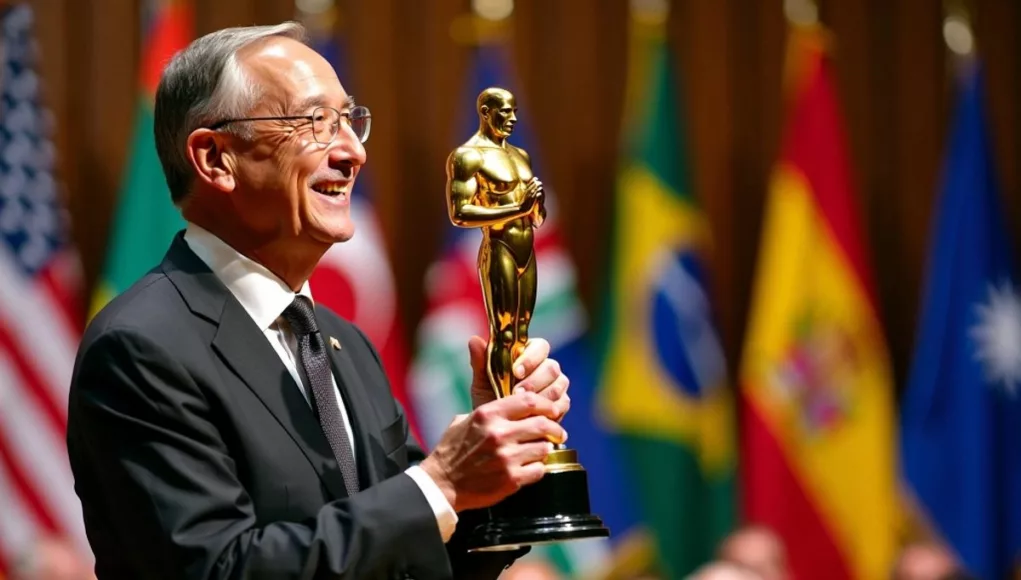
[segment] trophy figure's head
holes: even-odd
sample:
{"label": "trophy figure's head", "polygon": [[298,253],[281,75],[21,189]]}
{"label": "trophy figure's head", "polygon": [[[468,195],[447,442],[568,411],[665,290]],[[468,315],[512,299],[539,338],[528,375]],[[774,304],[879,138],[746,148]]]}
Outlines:
{"label": "trophy figure's head", "polygon": [[481,92],[477,101],[477,109],[480,120],[480,132],[491,139],[501,141],[505,139],[511,135],[517,120],[516,114],[517,108],[514,96],[508,90],[492,87]]}

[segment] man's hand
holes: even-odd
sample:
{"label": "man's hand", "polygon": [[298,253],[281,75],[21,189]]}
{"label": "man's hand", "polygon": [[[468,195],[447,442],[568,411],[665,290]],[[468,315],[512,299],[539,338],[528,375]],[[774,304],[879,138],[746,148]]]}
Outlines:
{"label": "man's hand", "polygon": [[[553,402],[556,413],[554,419],[559,421],[570,409],[570,398],[567,393],[569,382],[567,375],[563,373],[558,362],[554,359],[548,358],[551,348],[546,340],[538,338],[529,340],[524,350],[512,367],[515,377],[520,381],[515,387],[514,392],[533,392]],[[471,389],[472,407],[476,408],[497,398],[490,384],[486,369],[487,361],[486,350],[487,342],[479,336],[473,336],[468,344],[473,376]]]}
{"label": "man's hand", "polygon": [[567,437],[564,429],[552,419],[557,414],[553,402],[532,392],[522,392],[511,396],[489,402],[477,408],[470,414],[457,417],[448,428],[434,450],[420,465],[438,486],[456,512],[492,506],[523,486],[538,481],[544,474],[543,462],[554,446],[548,440],[562,441]]}

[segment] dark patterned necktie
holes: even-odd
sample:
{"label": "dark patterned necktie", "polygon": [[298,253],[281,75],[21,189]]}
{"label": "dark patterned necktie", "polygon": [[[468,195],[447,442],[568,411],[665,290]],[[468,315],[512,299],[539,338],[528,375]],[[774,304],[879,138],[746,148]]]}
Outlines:
{"label": "dark patterned necktie", "polygon": [[358,476],[349,437],[335,396],[330,363],[324,342],[314,317],[314,310],[308,298],[298,295],[282,314],[296,336],[299,349],[300,361],[304,369],[314,407],[318,412],[321,427],[338,462],[349,494],[359,491]]}

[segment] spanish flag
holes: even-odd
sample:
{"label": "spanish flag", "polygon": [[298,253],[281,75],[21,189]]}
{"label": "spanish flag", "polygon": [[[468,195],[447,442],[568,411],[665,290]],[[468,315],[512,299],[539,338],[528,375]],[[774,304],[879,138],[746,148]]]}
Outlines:
{"label": "spanish flag", "polygon": [[758,269],[740,375],[745,404],[742,413],[742,481],[745,516],[752,523],[769,526],[785,540],[795,578],[872,579],[887,577],[895,550],[896,483],[893,388],[887,350],[877,312],[867,250],[861,236],[843,130],[823,31],[815,26],[792,31],[788,60],[789,113],[779,160],[770,183]]}

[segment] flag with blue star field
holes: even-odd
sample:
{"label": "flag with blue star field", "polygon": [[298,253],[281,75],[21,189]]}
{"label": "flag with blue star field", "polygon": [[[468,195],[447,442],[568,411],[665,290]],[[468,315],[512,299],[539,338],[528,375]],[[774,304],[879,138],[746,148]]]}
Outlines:
{"label": "flag with blue star field", "polygon": [[984,109],[983,75],[977,63],[968,63],[960,71],[959,98],[948,145],[936,212],[913,362],[902,406],[902,453],[905,476],[923,521],[931,525],[936,536],[948,542],[969,572],[981,578],[1008,578],[1012,567],[1021,563],[1021,295],[1010,254]]}
{"label": "flag with blue star field", "polygon": [[15,2],[0,10],[0,577],[11,573],[16,563],[30,554],[42,536],[55,536],[69,541],[84,554],[89,554],[79,504],[75,495],[64,438],[67,422],[67,399],[74,358],[84,320],[84,305],[80,299],[80,275],[77,256],[69,242],[69,228],[61,197],[61,187],[55,174],[56,154],[52,140],[53,118],[42,102],[42,82],[37,70],[38,52],[33,32],[33,12],[28,3]]}

